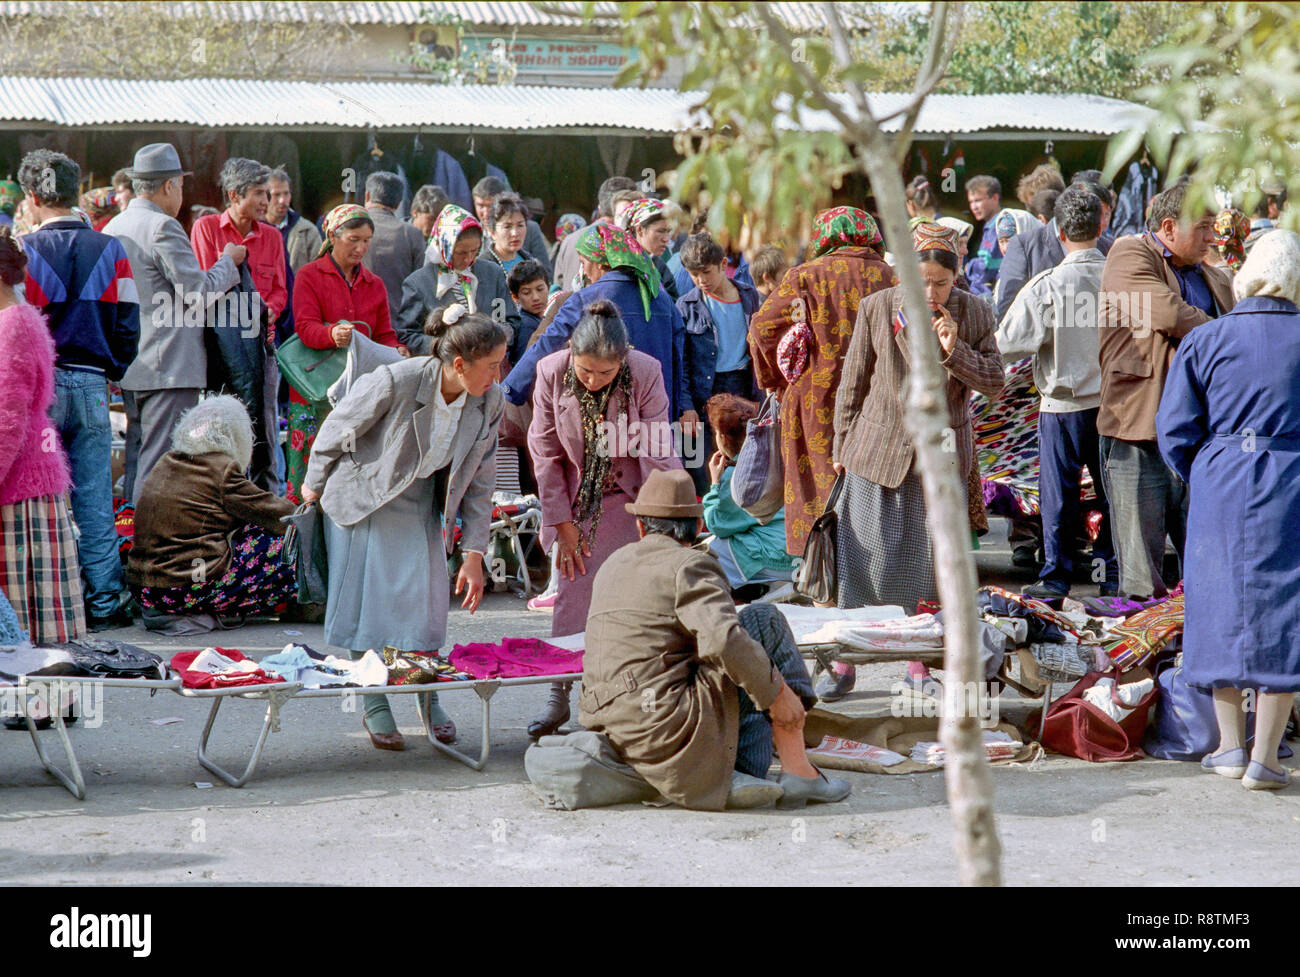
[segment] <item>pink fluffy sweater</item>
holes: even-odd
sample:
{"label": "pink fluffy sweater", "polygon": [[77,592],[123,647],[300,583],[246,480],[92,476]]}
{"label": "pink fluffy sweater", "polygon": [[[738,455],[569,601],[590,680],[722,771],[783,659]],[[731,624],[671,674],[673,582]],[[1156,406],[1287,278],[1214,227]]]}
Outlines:
{"label": "pink fluffy sweater", "polygon": [[0,311],[0,505],[12,504],[33,498],[64,493],[70,486],[70,474],[61,438],[49,417],[49,409],[54,399],[54,342],[43,315],[31,305],[17,304]]}

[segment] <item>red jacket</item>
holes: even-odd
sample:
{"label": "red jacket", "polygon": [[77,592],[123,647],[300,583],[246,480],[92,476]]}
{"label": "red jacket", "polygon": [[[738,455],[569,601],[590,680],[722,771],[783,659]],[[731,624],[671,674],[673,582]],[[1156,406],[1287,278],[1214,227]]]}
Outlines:
{"label": "red jacket", "polygon": [[229,243],[244,245],[248,250],[247,260],[253,283],[270,313],[270,320],[274,325],[289,302],[284,241],[278,229],[262,221],[256,221],[246,238],[239,233],[226,210],[217,215],[209,215],[199,218],[192,226],[191,243],[199,264],[205,271],[211,268],[220,257],[225,245]]}
{"label": "red jacket", "polygon": [[334,260],[327,254],[303,266],[295,276],[293,303],[295,332],[306,346],[318,349],[327,349],[335,346],[329,328],[341,320],[367,323],[371,331],[359,330],[377,343],[396,348],[400,340],[392,326],[386,288],[379,276],[359,265],[355,282],[350,287]]}

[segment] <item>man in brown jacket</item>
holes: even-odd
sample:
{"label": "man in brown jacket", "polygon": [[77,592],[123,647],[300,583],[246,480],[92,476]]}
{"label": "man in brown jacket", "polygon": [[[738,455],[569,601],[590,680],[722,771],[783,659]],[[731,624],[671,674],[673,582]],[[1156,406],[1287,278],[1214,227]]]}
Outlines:
{"label": "man in brown jacket", "polygon": [[[850,790],[847,781],[823,778],[807,760],[803,739],[804,707],[817,701],[788,625],[773,605],[751,605],[737,614],[725,576],[713,555],[691,547],[700,530],[702,512],[689,473],[679,470],[652,472],[628,511],[637,516],[641,539],[612,553],[595,577],[586,634],[580,720],[587,729],[605,734],[626,762],[668,799],[689,808],[716,810],[781,801],[783,807],[842,800]],[[779,783],[766,780],[774,744],[783,770]]]}
{"label": "man in brown jacket", "polygon": [[1167,534],[1172,540],[1181,560],[1185,542],[1187,486],[1166,466],[1157,449],[1155,419],[1168,371],[1180,339],[1200,324],[1228,312],[1234,304],[1231,282],[1221,270],[1200,263],[1212,236],[1213,212],[1206,211],[1190,221],[1182,216],[1186,188],[1177,185],[1152,198],[1146,233],[1116,240],[1103,269],[1099,305],[1099,354],[1102,373],[1100,410],[1097,423],[1105,491],[1110,503],[1113,541],[1120,565],[1120,594],[1145,600],[1168,592],[1161,575]]}

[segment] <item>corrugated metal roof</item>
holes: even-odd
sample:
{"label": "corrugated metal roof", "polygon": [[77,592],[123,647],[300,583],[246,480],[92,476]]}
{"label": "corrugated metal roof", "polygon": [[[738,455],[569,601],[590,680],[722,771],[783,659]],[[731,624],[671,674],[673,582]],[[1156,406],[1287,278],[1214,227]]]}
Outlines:
{"label": "corrugated metal roof", "polygon": [[[263,0],[259,2],[174,2],[167,4],[178,17],[211,16],[222,20],[242,22],[273,20],[289,22],[338,21],[355,25],[378,24],[412,25],[425,22],[429,14],[455,14],[471,25],[514,27],[578,27],[583,25],[582,4],[570,2],[547,3],[547,10],[540,10],[530,2],[281,2]],[[21,16],[94,16],[94,8],[103,6],[106,0],[72,0],[68,2],[48,2],[44,0],[4,0],[0,5],[0,17]],[[824,25],[823,16],[815,3],[784,2],[771,5],[779,17],[792,27],[802,30],[818,30]],[[600,2],[595,4],[595,13],[602,18],[617,19],[619,3]],[[850,8],[841,14],[850,20],[853,14]],[[564,9],[572,9],[572,14],[560,13]]]}
{"label": "corrugated metal roof", "polygon": [[506,132],[584,129],[632,133],[671,133],[686,128],[687,97],[665,89],[605,89],[528,86],[451,86],[410,83],[349,82],[329,83],[211,79],[136,81],[96,78],[29,78],[0,76],[0,121],[77,128],[129,125],[188,126],[203,128],[448,128]]}
{"label": "corrugated metal roof", "polygon": [[[313,82],[212,79],[137,81],[96,78],[0,77],[0,122],[80,128],[120,125],[175,125],[205,128],[434,128],[508,132],[582,129],[631,133],[672,133],[692,128],[690,108],[701,96],[664,89],[620,89],[535,86],[453,86],[406,82]],[[1033,133],[1111,136],[1148,119],[1152,110],[1131,102],[1092,95],[1015,94],[939,95],[927,98],[915,128],[918,136],[977,135],[1027,138]],[[902,107],[910,96],[897,93],[878,93],[868,96],[874,111],[882,115]],[[805,112],[800,119],[802,129],[835,131],[839,124],[826,112]],[[901,121],[893,119],[885,128],[896,131]]]}

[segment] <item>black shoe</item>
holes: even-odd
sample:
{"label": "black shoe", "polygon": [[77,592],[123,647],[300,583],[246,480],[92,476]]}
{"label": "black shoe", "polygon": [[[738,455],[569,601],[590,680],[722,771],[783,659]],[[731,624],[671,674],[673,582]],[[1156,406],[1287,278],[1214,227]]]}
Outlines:
{"label": "black shoe", "polygon": [[88,630],[93,633],[124,628],[133,627],[133,619],[126,607],[120,607],[108,616],[102,617],[91,615],[87,615],[87,622]]}
{"label": "black shoe", "polygon": [[1032,544],[1026,544],[1013,547],[1011,556],[1013,565],[1022,569],[1036,569],[1040,564],[1036,557],[1036,547]]}
{"label": "black shoe", "polygon": [[1041,600],[1050,600],[1067,596],[1069,592],[1068,588],[1061,589],[1040,581],[1022,588],[1021,595],[1031,597]]}

